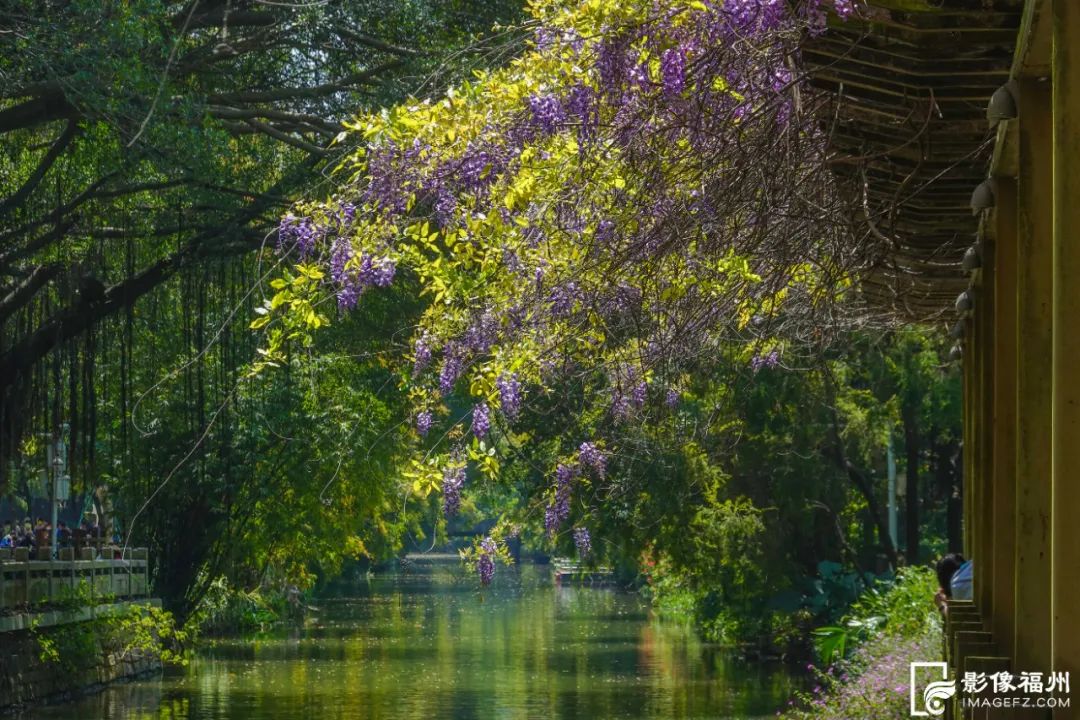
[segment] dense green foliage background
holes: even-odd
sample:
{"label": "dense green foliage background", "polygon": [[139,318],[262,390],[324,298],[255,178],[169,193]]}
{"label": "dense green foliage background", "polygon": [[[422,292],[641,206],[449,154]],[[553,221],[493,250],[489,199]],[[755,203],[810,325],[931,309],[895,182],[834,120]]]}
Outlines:
{"label": "dense green foliage background", "polygon": [[[92,2],[15,2],[0,8],[0,199],[0,490],[24,507],[46,461],[46,447],[67,423],[74,490],[95,495],[95,503],[126,541],[152,546],[157,590],[170,606],[186,614],[218,575],[247,587],[264,580],[309,582],[316,568],[334,569],[344,556],[392,554],[404,522],[386,509],[399,504],[384,476],[394,452],[395,400],[380,358],[411,311],[406,297],[342,324],[348,348],[331,335],[319,341],[317,369],[243,382],[257,344],[247,327],[260,297],[256,282],[277,262],[261,252],[275,243],[277,220],[300,190],[314,188],[341,149],[333,144],[345,121],[356,111],[397,101],[408,90],[439,88],[506,51],[497,23],[518,19],[521,5],[513,2],[408,2],[262,3],[239,0]],[[371,456],[351,453],[372,444]]]}
{"label": "dense green foliage background", "polygon": [[[395,287],[366,293],[359,309],[341,317],[308,344],[289,343],[275,371],[249,375],[259,342],[247,325],[272,292],[263,281],[277,275],[276,220],[297,198],[327,194],[325,175],[352,141],[337,135],[352,114],[402,102],[408,93],[433,96],[477,66],[496,66],[520,48],[518,31],[491,31],[493,24],[521,20],[519,3],[361,1],[287,7],[241,2],[24,2],[5,5],[0,100],[0,382],[3,430],[1,490],[24,499],[45,458],[45,437],[70,424],[75,489],[92,494],[126,542],[152,547],[155,591],[183,617],[225,588],[283,592],[447,541],[437,483],[415,484],[415,432],[401,359],[430,298],[419,299],[419,279],[406,273]],[[751,367],[745,347],[732,344],[685,377],[677,403],[654,423],[626,428],[608,469],[611,485],[595,484],[574,500],[571,522],[587,522],[594,538],[591,562],[614,565],[623,579],[650,587],[660,607],[691,613],[714,639],[797,641],[811,626],[836,620],[870,581],[903,563],[920,564],[959,540],[959,383],[932,328],[853,331],[823,346],[790,346],[778,367]],[[571,533],[545,538],[538,499],[550,488],[550,468],[607,420],[587,393],[586,379],[536,400],[490,456],[502,466],[497,478],[484,480],[473,457],[459,530],[496,518],[520,531],[527,550],[573,555]],[[907,481],[899,551],[886,533],[885,452],[890,437]],[[468,392],[448,396],[449,414],[431,430],[431,438],[461,437]]]}

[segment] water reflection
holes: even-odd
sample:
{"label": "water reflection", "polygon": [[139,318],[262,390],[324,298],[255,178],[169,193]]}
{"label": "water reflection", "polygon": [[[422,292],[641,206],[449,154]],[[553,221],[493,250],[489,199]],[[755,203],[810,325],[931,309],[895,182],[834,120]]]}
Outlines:
{"label": "water reflection", "polygon": [[184,674],[119,686],[75,704],[48,708],[27,717],[50,718],[290,720],[297,718],[368,720],[504,718],[746,718],[770,716],[790,695],[794,682],[780,667],[745,666],[720,650],[699,642],[687,627],[654,619],[640,597],[611,591],[551,586],[544,567],[501,572],[495,586],[482,594],[462,579],[457,565],[419,567],[407,576],[378,578],[349,592],[352,597],[321,602],[319,617],[302,630],[268,638],[220,641],[203,650]]}

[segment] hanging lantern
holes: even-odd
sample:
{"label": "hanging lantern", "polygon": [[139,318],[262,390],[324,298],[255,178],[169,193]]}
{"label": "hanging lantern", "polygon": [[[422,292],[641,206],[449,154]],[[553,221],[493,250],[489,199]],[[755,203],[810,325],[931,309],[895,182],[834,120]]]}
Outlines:
{"label": "hanging lantern", "polygon": [[1012,82],[998,88],[993,94],[987,106],[986,115],[989,124],[992,129],[1000,122],[1015,119],[1018,115],[1017,101],[1012,89]]}
{"label": "hanging lantern", "polygon": [[981,243],[977,242],[965,251],[962,261],[962,267],[965,272],[972,272],[982,266],[981,247]]}
{"label": "hanging lantern", "polygon": [[956,311],[961,314],[965,314],[972,311],[974,307],[974,295],[968,290],[966,290],[957,297],[955,304]]}
{"label": "hanging lantern", "polygon": [[956,344],[952,346],[949,352],[949,359],[952,361],[958,361],[962,359],[963,353],[962,348],[960,344]]}
{"label": "hanging lantern", "polygon": [[988,179],[979,184],[973,192],[970,203],[973,215],[978,215],[980,212],[995,207],[995,200],[992,180]]}

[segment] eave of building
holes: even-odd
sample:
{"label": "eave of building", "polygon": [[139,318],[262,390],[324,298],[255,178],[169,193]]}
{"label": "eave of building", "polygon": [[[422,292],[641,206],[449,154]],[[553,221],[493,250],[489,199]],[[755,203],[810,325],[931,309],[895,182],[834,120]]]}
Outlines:
{"label": "eave of building", "polygon": [[889,238],[892,246],[883,264],[863,277],[863,291],[871,301],[890,306],[907,319],[924,320],[947,316],[956,297],[971,282],[959,263],[980,230],[970,207],[971,191],[992,172],[1008,171],[1010,124],[1002,124],[996,137],[987,124],[986,107],[992,94],[1021,68],[1034,75],[1049,64],[1048,49],[1025,41],[1038,35],[1021,29],[1046,20],[1039,3],[1025,5],[1024,0],[869,0],[858,17],[845,22],[832,18],[828,32],[807,42],[802,53],[810,71],[812,85],[827,92],[837,103],[832,136],[832,164],[840,180],[861,193],[865,186],[866,204],[878,218],[873,231]]}

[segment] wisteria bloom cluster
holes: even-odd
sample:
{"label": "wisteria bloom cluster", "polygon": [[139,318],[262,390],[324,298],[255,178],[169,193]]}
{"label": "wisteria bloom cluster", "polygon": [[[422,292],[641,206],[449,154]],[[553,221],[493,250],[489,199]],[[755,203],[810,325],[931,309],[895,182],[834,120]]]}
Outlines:
{"label": "wisteria bloom cluster", "polygon": [[466,480],[466,465],[456,463],[444,470],[442,486],[443,500],[443,512],[447,518],[453,517],[460,510],[461,492]]}
{"label": "wisteria bloom cluster", "polygon": [[590,531],[584,527],[579,527],[574,529],[573,534],[574,542],[580,558],[585,559],[591,554],[592,548]]}
{"label": "wisteria bloom cluster", "polygon": [[[728,346],[742,347],[746,363],[774,367],[774,359],[756,354],[764,339],[809,326],[848,279],[853,265],[846,226],[829,222],[845,216],[826,162],[825,141],[813,93],[800,79],[799,43],[824,30],[828,11],[845,18],[858,10],[853,0],[738,0],[661,3],[644,0],[569,3],[534,1],[535,39],[517,61],[431,100],[417,100],[347,125],[361,145],[339,167],[340,186],[331,200],[300,206],[281,221],[278,250],[297,261],[269,308],[283,318],[271,326],[266,357],[273,361],[289,339],[327,322],[318,309],[318,293],[333,292],[342,311],[354,307],[367,289],[386,286],[405,267],[431,301],[411,345],[410,393],[418,403],[414,429],[424,437],[453,392],[473,395],[471,456],[485,473],[498,473],[498,462],[486,449],[498,442],[495,412],[511,428],[525,410],[525,398],[544,396],[573,380],[606,415],[588,438],[566,436],[566,448],[579,448],[577,463],[558,466],[537,505],[551,534],[571,518],[575,473],[586,467],[602,479],[625,425],[670,417],[681,373]],[[443,480],[445,494],[461,492],[456,474]]]}
{"label": "wisteria bloom cluster", "polygon": [[495,572],[495,560],[497,556],[497,546],[494,539],[489,536],[483,539],[480,543],[476,557],[476,571],[482,585],[488,585],[492,582]]}

